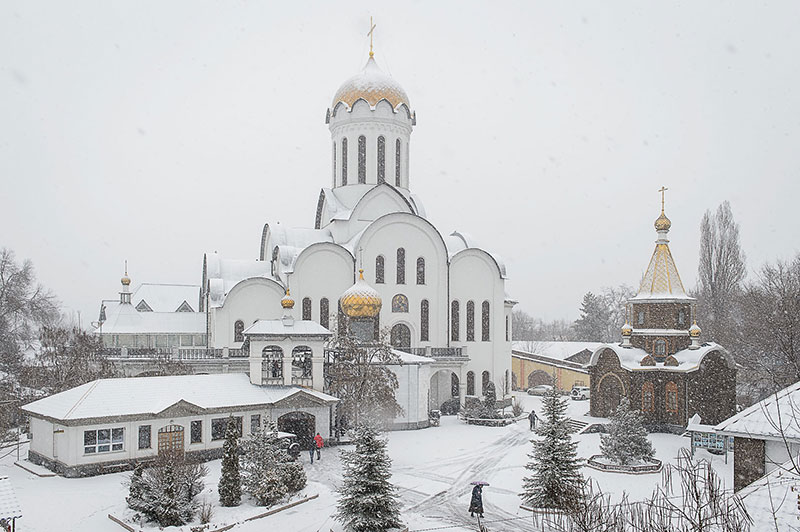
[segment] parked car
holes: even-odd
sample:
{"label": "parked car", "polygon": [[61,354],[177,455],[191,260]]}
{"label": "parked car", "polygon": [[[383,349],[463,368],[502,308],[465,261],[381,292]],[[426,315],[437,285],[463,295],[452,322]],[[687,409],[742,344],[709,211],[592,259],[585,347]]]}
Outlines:
{"label": "parked car", "polygon": [[530,395],[544,395],[553,389],[553,386],[549,385],[538,385],[528,389],[527,392]]}
{"label": "parked car", "polygon": [[574,386],[571,392],[571,400],[586,400],[590,398],[590,388],[583,386]]}

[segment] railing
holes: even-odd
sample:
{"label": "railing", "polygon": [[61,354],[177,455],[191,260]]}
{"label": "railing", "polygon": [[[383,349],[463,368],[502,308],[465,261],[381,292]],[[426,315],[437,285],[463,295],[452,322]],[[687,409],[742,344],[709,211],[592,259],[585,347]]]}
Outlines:
{"label": "railing", "polygon": [[601,471],[609,471],[626,473],[631,474],[640,474],[655,473],[661,471],[662,467],[662,462],[656,459],[649,459],[645,464],[632,464],[626,465],[606,463],[602,459],[602,455],[593,455],[587,462],[588,466]]}
{"label": "railing", "polygon": [[297,377],[293,376],[291,381],[293,385],[296,385],[306,387],[313,387],[313,379],[306,377]]}
{"label": "railing", "polygon": [[461,347],[414,347],[412,348],[399,348],[399,349],[414,355],[437,358],[445,358],[466,357],[466,355]]}
{"label": "railing", "polygon": [[177,348],[177,357],[181,360],[213,359],[223,358],[223,348],[207,348],[199,347],[197,348]]}
{"label": "railing", "polygon": [[249,351],[241,348],[229,348],[229,357],[232,358],[245,358],[249,357]]}
{"label": "railing", "polygon": [[267,374],[262,374],[262,380],[263,384],[268,385],[284,385],[283,377],[272,377]]}

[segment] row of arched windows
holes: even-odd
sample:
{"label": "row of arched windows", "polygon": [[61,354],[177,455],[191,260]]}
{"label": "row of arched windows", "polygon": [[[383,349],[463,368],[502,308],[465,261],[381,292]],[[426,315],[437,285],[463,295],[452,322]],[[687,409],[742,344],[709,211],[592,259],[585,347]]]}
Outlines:
{"label": "row of arched windows", "polygon": [[[367,148],[366,143],[366,137],[362,135],[357,138],[358,146],[357,152],[358,162],[358,170],[357,175],[358,183],[362,184],[366,183]],[[382,183],[386,182],[386,138],[382,135],[377,137],[377,182]],[[348,173],[348,141],[347,137],[343,137],[341,141],[341,185],[347,185]],[[401,186],[401,168],[402,142],[398,137],[395,142],[395,186]],[[337,146],[335,140],[333,146],[333,155],[334,177],[336,173],[337,153]]]}
{"label": "row of arched windows", "polygon": [[[460,305],[459,301],[452,301],[451,306],[451,341],[460,341]],[[490,302],[484,301],[481,306],[481,341],[490,341]],[[466,325],[467,329],[466,334],[466,341],[475,341],[475,306],[474,302],[470,300],[466,306]]]}
{"label": "row of arched windows", "polygon": [[[263,364],[262,369],[264,376],[268,379],[283,379],[283,352],[282,348],[276,345],[270,345],[263,348],[262,353]],[[307,346],[297,346],[292,351],[291,373],[292,379],[308,379],[312,378],[312,350]]]}
{"label": "row of arched windows", "polygon": [[[405,260],[405,248],[398,248],[396,252],[396,284],[405,284],[405,275],[406,271]],[[382,255],[376,256],[375,269],[375,284],[385,284],[385,259]],[[420,285],[424,285],[426,281],[426,273],[425,260],[423,257],[419,257],[416,262],[416,284]]]}
{"label": "row of arched windows", "polygon": [[[678,413],[678,393],[677,384],[672,381],[668,381],[665,387],[665,408],[667,412]],[[654,386],[652,382],[648,381],[642,384],[642,393],[641,397],[642,403],[642,412],[652,412],[654,409],[655,397]]]}
{"label": "row of arched windows", "polygon": [[[330,313],[329,302],[328,298],[321,298],[319,304],[320,319],[319,322],[323,327],[328,328],[329,324]],[[302,320],[309,321],[312,319],[312,303],[311,298],[305,297],[302,301]]]}
{"label": "row of arched windows", "polygon": [[[475,395],[475,373],[472,371],[467,371],[467,386],[466,395]],[[489,371],[483,371],[482,374],[481,389],[481,393],[485,395],[487,387],[490,381],[490,375]]]}

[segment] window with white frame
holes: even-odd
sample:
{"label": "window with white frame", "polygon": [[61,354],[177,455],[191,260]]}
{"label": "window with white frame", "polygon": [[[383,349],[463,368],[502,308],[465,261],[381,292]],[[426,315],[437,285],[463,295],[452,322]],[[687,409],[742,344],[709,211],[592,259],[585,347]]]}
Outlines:
{"label": "window with white frame", "polygon": [[123,450],[124,440],[124,428],[106,428],[84,431],[84,454],[92,454]]}
{"label": "window with white frame", "polygon": [[138,427],[138,449],[151,449],[151,425],[142,425]]}

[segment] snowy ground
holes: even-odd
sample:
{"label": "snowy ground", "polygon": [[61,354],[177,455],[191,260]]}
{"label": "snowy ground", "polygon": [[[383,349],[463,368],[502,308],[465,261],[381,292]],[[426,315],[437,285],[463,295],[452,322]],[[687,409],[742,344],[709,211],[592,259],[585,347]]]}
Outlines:
{"label": "snowy ground", "polygon": [[[467,512],[471,481],[482,480],[491,483],[484,491],[485,521],[490,531],[533,530],[528,512],[519,508],[519,497],[532,436],[525,421],[503,428],[468,426],[451,417],[443,417],[440,428],[390,433],[388,448],[393,461],[393,481],[399,489],[403,507],[403,517],[412,532],[440,527],[455,532],[475,530],[475,523]],[[123,484],[129,473],[121,473],[83,479],[40,478],[13,465],[15,457],[13,453],[0,459],[0,476],[10,476],[22,505],[24,517],[17,522],[19,530],[42,532],[53,530],[91,532],[109,531],[120,532],[124,530],[108,519],[107,514],[128,515],[124,500],[128,490]],[[330,517],[335,510],[336,496],[333,490],[340,478],[340,464],[336,449],[324,449],[322,460],[310,465],[306,452],[301,455],[309,481],[303,494],[319,494],[319,498],[272,516],[233,527],[236,532],[252,532],[264,530],[312,532],[341,529]],[[660,474],[622,475],[584,468],[584,475],[595,479],[603,491],[619,497],[625,490],[633,500],[646,498],[660,479]],[[688,446],[689,439],[674,435],[652,434],[651,438],[657,450],[656,457],[666,463],[675,462],[679,449]],[[238,522],[264,510],[246,503],[236,509],[216,508],[213,523],[218,524]],[[220,472],[220,460],[208,463],[210,471],[203,496],[218,505],[216,486]],[[723,457],[700,451],[703,457],[711,460],[728,487],[732,486],[732,455],[726,465]],[[579,455],[586,458],[598,452],[599,434],[577,435]],[[589,405],[588,401],[571,402],[568,413],[575,418],[585,418]],[[526,410],[533,408],[540,412],[541,399],[521,394]]]}

